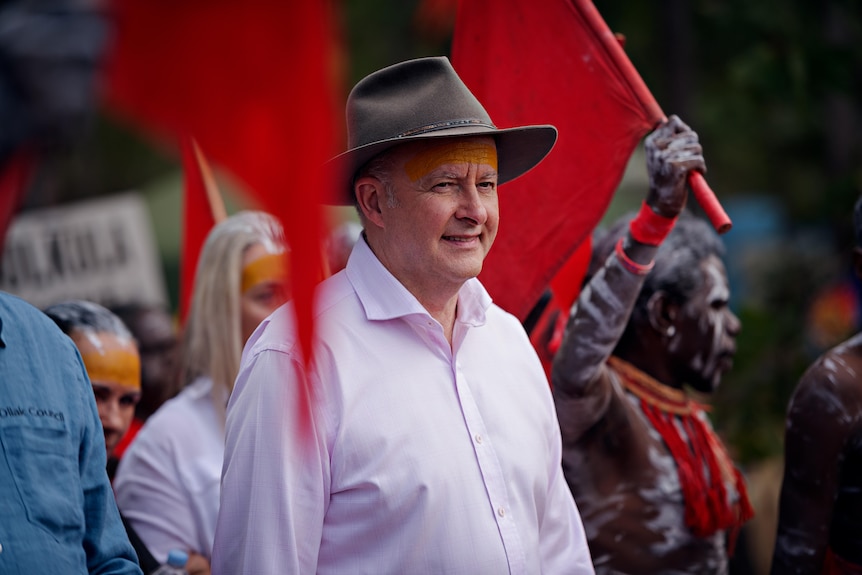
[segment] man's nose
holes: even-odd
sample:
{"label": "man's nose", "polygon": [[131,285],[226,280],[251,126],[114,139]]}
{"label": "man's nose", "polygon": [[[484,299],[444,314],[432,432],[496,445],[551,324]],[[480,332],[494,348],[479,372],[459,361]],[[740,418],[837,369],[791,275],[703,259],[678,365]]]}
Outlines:
{"label": "man's nose", "polygon": [[735,313],[729,309],[726,310],[727,315],[726,330],[731,336],[736,337],[740,333],[742,326],[741,321]]}
{"label": "man's nose", "polygon": [[123,419],[122,420],[121,408],[117,399],[109,399],[101,403],[99,412],[102,425],[105,430],[122,431]]}
{"label": "man's nose", "polygon": [[459,219],[468,219],[480,225],[484,224],[487,220],[488,216],[488,211],[483,197],[475,182],[464,186],[459,209],[456,214]]}

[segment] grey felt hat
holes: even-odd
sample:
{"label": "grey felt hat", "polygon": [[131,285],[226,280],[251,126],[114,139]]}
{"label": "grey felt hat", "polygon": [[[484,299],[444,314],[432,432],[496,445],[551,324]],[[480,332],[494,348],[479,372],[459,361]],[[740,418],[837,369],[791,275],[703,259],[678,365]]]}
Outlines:
{"label": "grey felt hat", "polygon": [[557,138],[557,129],[549,124],[497,129],[484,108],[459,77],[447,57],[429,57],[402,62],[374,72],[358,82],[349,95],[346,106],[348,137],[348,150],[328,161],[325,167],[334,171],[336,188],[330,203],[348,205],[353,203],[352,181],[357,171],[372,158],[391,147],[416,140],[478,135],[495,137],[498,158],[498,185],[512,180],[532,169],[550,152]]}

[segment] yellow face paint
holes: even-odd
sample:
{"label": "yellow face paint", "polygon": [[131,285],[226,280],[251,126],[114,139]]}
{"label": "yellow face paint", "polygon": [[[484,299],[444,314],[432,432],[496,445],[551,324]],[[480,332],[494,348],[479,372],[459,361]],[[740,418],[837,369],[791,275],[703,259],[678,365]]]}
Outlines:
{"label": "yellow face paint", "polygon": [[486,142],[469,141],[454,141],[445,141],[438,144],[429,145],[405,163],[405,170],[411,181],[417,181],[442,165],[457,163],[486,164],[497,170],[497,153],[494,145]]}
{"label": "yellow face paint", "polygon": [[117,383],[123,386],[138,390],[141,388],[140,378],[141,374],[140,360],[137,353],[121,349],[112,349],[108,350],[93,351],[82,353],[82,357],[91,382]]}
{"label": "yellow face paint", "polygon": [[285,253],[279,254],[268,254],[255,259],[244,267],[242,272],[241,291],[243,293],[260,284],[269,281],[282,282],[286,281],[288,274],[288,266]]}

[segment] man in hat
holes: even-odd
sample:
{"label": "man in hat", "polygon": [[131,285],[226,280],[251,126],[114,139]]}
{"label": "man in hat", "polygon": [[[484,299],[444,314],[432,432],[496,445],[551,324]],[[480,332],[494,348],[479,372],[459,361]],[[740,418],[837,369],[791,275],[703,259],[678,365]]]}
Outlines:
{"label": "man in hat", "polygon": [[731,364],[741,323],[729,307],[730,295],[721,240],[707,222],[685,211],[687,172],[706,168],[697,134],[674,115],[648,137],[645,144],[650,188],[637,216],[622,216],[595,244],[590,276],[570,314],[563,340],[553,360],[552,381],[563,441],[563,470],[582,513],[597,574],[645,574],[666,573],[727,574],[729,540],[752,513],[743,480],[711,426],[702,406],[688,395],[687,387],[703,394],[713,393]]}
{"label": "man in hat", "polygon": [[357,83],[347,102],[349,149],[326,166],[341,176],[338,202],[356,204],[364,230],[343,270],[322,283],[317,299],[318,340],[312,365],[304,369],[290,306],[284,306],[263,322],[247,343],[237,383],[228,405],[221,505],[214,546],[213,573],[593,573],[582,524],[560,469],[560,435],[551,395],[539,361],[517,319],[496,307],[476,277],[495,237],[499,221],[497,186],[523,174],[541,161],[555,143],[556,131],[551,125],[498,130],[445,58],[427,58],[400,63],[374,73]]}
{"label": "man in hat", "polygon": [[[777,535],[771,572],[777,575],[800,573],[845,574],[862,573],[862,331],[826,352],[806,370],[793,393],[788,408],[785,438],[785,466],[780,501]],[[855,203],[853,219],[856,244],[853,250],[853,265],[856,275],[862,280],[862,196]]]}

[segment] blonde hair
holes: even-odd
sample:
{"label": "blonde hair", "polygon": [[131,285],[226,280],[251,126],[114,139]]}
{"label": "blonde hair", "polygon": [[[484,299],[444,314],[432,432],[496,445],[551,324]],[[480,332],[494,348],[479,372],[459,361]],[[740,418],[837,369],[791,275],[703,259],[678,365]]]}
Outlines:
{"label": "blonde hair", "polygon": [[270,251],[287,250],[282,227],[272,215],[258,211],[241,211],[222,221],[211,230],[202,249],[196,272],[193,292],[183,337],[182,384],[186,385],[199,376],[209,376],[213,382],[213,399],[218,413],[224,418],[225,406],[224,400],[232,391],[238,371],[243,346],[240,309],[242,261],[245,251],[256,244],[264,244]]}

